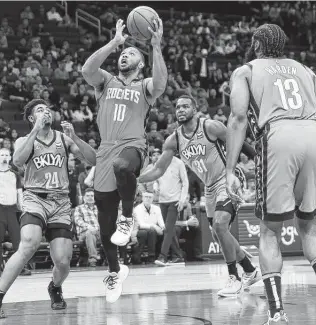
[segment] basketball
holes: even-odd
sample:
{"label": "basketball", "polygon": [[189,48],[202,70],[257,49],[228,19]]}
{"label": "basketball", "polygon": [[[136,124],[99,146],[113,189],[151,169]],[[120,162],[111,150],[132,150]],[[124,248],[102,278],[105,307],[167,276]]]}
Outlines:
{"label": "basketball", "polygon": [[151,34],[147,27],[151,27],[155,31],[155,27],[153,21],[159,17],[156,11],[149,7],[145,6],[140,6],[131,11],[127,19],[127,28],[132,37],[136,39],[141,41],[145,41],[151,39]]}

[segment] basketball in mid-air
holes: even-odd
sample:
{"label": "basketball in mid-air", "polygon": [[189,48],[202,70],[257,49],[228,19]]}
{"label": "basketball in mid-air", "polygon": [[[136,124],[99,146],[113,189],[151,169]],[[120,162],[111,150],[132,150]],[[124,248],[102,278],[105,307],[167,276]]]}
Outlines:
{"label": "basketball in mid-air", "polygon": [[151,27],[155,31],[155,27],[153,23],[154,20],[159,18],[157,12],[151,8],[146,6],[139,6],[131,11],[127,19],[127,28],[132,37],[136,39],[141,41],[145,41],[151,39],[151,34],[147,27]]}

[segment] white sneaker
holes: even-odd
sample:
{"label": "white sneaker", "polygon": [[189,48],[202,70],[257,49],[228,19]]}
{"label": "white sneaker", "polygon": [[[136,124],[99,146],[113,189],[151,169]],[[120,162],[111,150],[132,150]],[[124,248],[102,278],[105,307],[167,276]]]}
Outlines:
{"label": "white sneaker", "polygon": [[106,287],[105,293],[107,302],[112,303],[116,302],[118,300],[122,293],[122,287],[123,283],[126,279],[129,273],[129,268],[125,265],[120,265],[120,271],[117,273],[113,272],[108,275],[103,281]]}
{"label": "white sneaker", "polygon": [[238,295],[241,291],[242,289],[242,285],[241,281],[237,280],[237,279],[234,275],[230,275],[229,278],[229,280],[225,287],[217,292],[218,296],[225,297],[230,297]]}
{"label": "white sneaker", "polygon": [[134,218],[125,218],[122,214],[119,219],[117,221],[117,227],[116,232],[112,235],[111,240],[112,243],[118,246],[123,246],[127,245],[130,240],[134,225]]}
{"label": "white sneaker", "polygon": [[287,316],[285,312],[283,310],[281,311],[276,313],[272,319],[271,316],[270,311],[268,311],[268,316],[269,318],[267,322],[262,325],[271,325],[275,323],[278,323],[289,324],[289,321]]}
{"label": "white sneaker", "polygon": [[243,290],[244,289],[250,288],[249,287],[262,279],[260,270],[256,267],[255,271],[254,271],[251,273],[243,273],[241,281],[243,286]]}

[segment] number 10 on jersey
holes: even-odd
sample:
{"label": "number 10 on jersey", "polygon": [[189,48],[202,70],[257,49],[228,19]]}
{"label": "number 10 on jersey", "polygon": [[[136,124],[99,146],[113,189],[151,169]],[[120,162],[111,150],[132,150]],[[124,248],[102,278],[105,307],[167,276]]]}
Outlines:
{"label": "number 10 on jersey", "polygon": [[126,105],[124,104],[115,104],[114,117],[113,121],[117,121],[122,122],[124,120],[126,111]]}

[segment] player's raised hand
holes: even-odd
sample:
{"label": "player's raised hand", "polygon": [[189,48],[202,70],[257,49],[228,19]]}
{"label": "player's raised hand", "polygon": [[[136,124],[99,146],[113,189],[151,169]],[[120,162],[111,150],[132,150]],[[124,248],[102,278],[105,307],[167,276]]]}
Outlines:
{"label": "player's raised hand", "polygon": [[61,126],[65,135],[71,138],[75,135],[75,133],[74,128],[72,124],[66,121],[62,121],[61,124]]}
{"label": "player's raised hand", "polygon": [[46,115],[44,111],[43,113],[42,113],[38,115],[34,124],[34,126],[33,128],[38,131],[42,130],[45,127],[46,123],[50,118],[47,113]]}
{"label": "player's raised hand", "polygon": [[154,30],[150,27],[148,27],[148,29],[152,35],[151,42],[152,46],[158,45],[160,46],[163,34],[163,24],[161,19],[160,18],[153,20],[154,27],[155,25],[155,30]]}
{"label": "player's raised hand", "polygon": [[233,174],[227,174],[226,177],[226,190],[229,197],[235,205],[236,204],[240,204],[244,203],[244,201],[242,197],[242,193],[241,184],[238,178]]}
{"label": "player's raised hand", "polygon": [[119,19],[116,24],[116,33],[114,39],[115,42],[119,45],[124,44],[125,41],[128,37],[128,35],[126,34],[123,35],[123,31],[125,28],[126,27],[122,19]]}

